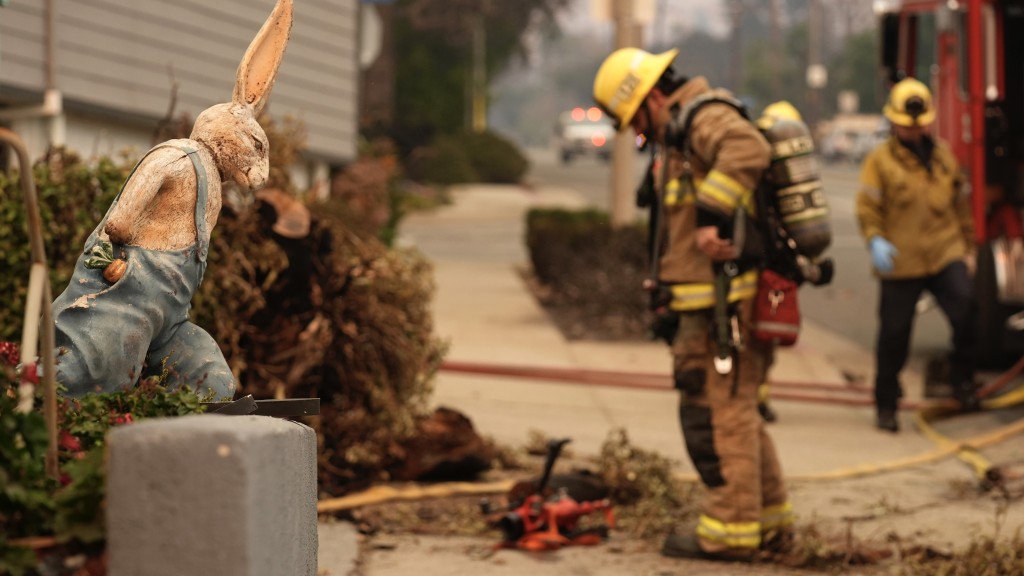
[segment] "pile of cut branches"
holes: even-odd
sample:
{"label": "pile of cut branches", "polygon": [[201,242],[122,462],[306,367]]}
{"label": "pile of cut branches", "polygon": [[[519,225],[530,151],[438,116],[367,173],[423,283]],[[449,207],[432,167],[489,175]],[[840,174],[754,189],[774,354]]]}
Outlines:
{"label": "pile of cut branches", "polygon": [[[398,168],[392,155],[366,155],[337,177],[327,200],[265,202],[259,193],[253,207],[239,208],[226,204],[211,242],[210,262],[202,288],[193,301],[196,320],[218,341],[240,384],[240,394],[252,394],[257,398],[320,397],[321,415],[309,423],[318,429],[321,491],[337,496],[388,476],[404,463],[403,445],[417,434],[417,422],[428,416],[429,385],[446,347],[435,335],[430,306],[434,288],[431,266],[417,250],[390,248],[382,238],[389,216],[369,224],[367,214],[376,212],[394,188]],[[274,152],[300,150],[294,124],[281,129],[264,121]],[[283,212],[307,212],[308,224],[296,235],[277,227]],[[370,204],[356,201],[345,182],[358,181]],[[272,158],[272,174],[276,163],[292,160],[286,155]],[[288,183],[279,181],[280,190],[287,196]],[[380,175],[372,179],[362,178],[371,171]]]}

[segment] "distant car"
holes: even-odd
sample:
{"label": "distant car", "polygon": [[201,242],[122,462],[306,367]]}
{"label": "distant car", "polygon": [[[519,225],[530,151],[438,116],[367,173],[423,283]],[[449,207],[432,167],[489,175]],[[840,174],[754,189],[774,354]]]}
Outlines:
{"label": "distant car", "polygon": [[851,152],[851,159],[857,163],[861,163],[866,156],[879,145],[886,141],[890,133],[890,129],[887,121],[880,127],[872,132],[859,133],[854,142]]}
{"label": "distant car", "polygon": [[587,156],[606,161],[611,158],[615,130],[610,120],[596,107],[585,108],[577,107],[560,115],[555,127],[554,144],[563,164],[571,162],[574,158]]}

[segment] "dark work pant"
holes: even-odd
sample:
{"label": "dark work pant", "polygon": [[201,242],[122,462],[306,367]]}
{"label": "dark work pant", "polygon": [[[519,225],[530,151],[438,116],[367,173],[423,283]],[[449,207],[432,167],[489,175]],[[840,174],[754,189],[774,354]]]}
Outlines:
{"label": "dark work pant", "polygon": [[895,409],[902,392],[898,376],[907,359],[917,301],[925,289],[931,293],[946,316],[952,329],[953,351],[950,357],[950,379],[955,391],[963,388],[973,381],[975,356],[975,332],[973,322],[973,299],[972,288],[965,264],[960,260],[949,265],[937,274],[921,278],[893,280],[881,280],[879,312],[880,325],[876,347],[876,369],[875,398],[878,409]]}

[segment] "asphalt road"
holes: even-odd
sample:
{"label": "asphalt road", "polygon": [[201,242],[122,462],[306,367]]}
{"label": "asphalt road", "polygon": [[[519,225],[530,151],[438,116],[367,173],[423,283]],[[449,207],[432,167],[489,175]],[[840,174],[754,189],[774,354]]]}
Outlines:
{"label": "asphalt road", "polygon": [[[834,331],[864,347],[873,348],[877,327],[878,285],[870,271],[870,257],[857,229],[854,202],[858,181],[858,167],[853,165],[829,165],[823,171],[824,184],[832,214],[833,240],[828,254],[836,263],[836,275],[831,285],[824,287],[806,287],[801,290],[801,308],[805,317]],[[583,158],[563,166],[552,151],[545,149],[533,149],[529,151],[531,166],[528,182],[537,187],[550,186],[574,189],[585,197],[592,206],[607,210],[611,200],[610,165],[595,159]],[[912,341],[911,362],[918,363],[949,348],[950,332],[944,317],[938,308],[933,307],[918,316]],[[647,161],[646,157],[638,154],[635,162],[636,180],[638,184]]]}

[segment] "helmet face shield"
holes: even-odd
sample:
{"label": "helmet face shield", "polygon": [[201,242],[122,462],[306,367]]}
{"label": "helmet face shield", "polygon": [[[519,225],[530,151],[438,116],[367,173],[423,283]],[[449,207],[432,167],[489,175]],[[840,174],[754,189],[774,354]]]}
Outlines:
{"label": "helmet face shield", "polygon": [[906,78],[893,86],[890,92],[888,100],[883,109],[883,113],[888,120],[896,125],[907,127],[930,125],[934,120],[935,112],[932,102],[931,92],[926,85],[914,78]]}
{"label": "helmet face shield", "polygon": [[917,119],[925,113],[926,107],[923,101],[920,97],[915,96],[908,99],[905,104],[904,108],[907,115],[914,119],[916,124]]}

